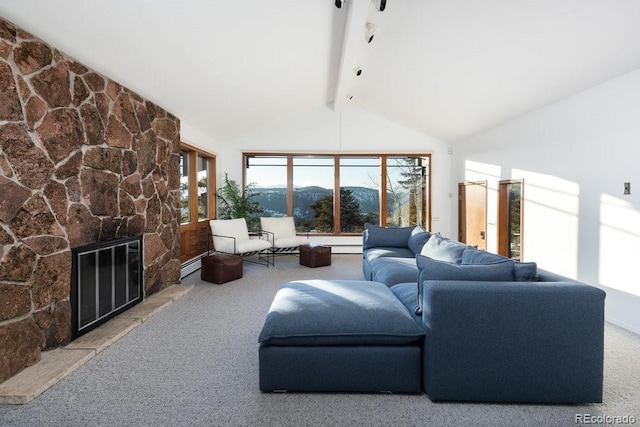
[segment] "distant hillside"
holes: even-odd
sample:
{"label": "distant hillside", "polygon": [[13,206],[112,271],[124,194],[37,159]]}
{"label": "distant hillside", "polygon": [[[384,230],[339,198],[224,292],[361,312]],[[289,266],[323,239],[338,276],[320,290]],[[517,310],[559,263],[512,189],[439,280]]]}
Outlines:
{"label": "distant hillside", "polygon": [[[301,218],[313,218],[314,213],[310,206],[320,199],[331,195],[332,191],[328,189],[316,186],[294,188],[294,216]],[[260,194],[255,197],[255,201],[261,204],[264,210],[264,216],[281,216],[286,214],[286,189],[281,187],[255,187],[256,192]],[[344,187],[351,190],[354,196],[359,203],[361,208],[361,212],[377,212],[379,208],[379,197],[378,190],[364,187]]]}

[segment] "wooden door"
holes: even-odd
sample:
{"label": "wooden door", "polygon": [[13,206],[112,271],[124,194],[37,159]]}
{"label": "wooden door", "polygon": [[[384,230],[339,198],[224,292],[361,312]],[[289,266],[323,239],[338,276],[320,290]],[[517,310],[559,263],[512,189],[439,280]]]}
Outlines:
{"label": "wooden door", "polygon": [[459,222],[458,227],[459,233],[458,240],[469,245],[477,245],[478,248],[486,250],[487,198],[487,181],[480,182],[469,182],[459,183],[459,193],[458,198],[459,202],[458,215]]}

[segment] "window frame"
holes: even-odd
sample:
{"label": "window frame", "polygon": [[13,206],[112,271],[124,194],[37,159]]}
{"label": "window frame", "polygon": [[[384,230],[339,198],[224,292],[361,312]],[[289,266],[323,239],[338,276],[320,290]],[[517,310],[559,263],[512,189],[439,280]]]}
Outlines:
{"label": "window frame", "polygon": [[[510,179],[508,180],[499,180],[498,186],[498,254],[502,255],[521,262],[523,261],[523,244],[525,239],[524,232],[524,201],[525,183],[524,179]],[[510,225],[510,208],[509,191],[511,185],[520,185],[520,190],[519,213],[520,216],[518,225],[520,230],[519,239],[519,254],[515,257],[511,254],[510,241],[511,232]]]}
{"label": "window frame", "polygon": [[334,223],[334,232],[316,233],[320,236],[351,236],[360,235],[360,233],[349,233],[341,232],[340,221],[340,199],[339,195],[341,186],[340,177],[341,159],[352,158],[367,158],[376,157],[380,159],[379,218],[379,226],[387,227],[387,213],[388,205],[386,196],[387,192],[387,158],[411,157],[427,159],[424,190],[427,194],[424,199],[424,205],[422,209],[423,222],[421,226],[430,231],[432,222],[431,209],[432,153],[351,153],[347,154],[295,152],[284,153],[280,152],[242,152],[242,178],[243,186],[247,186],[247,168],[251,157],[286,157],[287,179],[287,216],[293,216],[293,190],[294,186],[293,177],[293,157],[319,157],[324,158],[333,157],[334,161],[333,165]]}
{"label": "window frame", "polygon": [[[207,238],[209,231],[209,219],[215,219],[217,207],[216,202],[216,155],[199,148],[183,142],[180,142],[180,152],[187,151],[189,158],[189,180],[188,184],[189,204],[189,222],[180,222],[179,228],[181,237],[181,244],[180,261],[183,263],[206,252],[207,248]],[[198,210],[199,198],[197,180],[198,156],[207,158],[207,201],[208,217],[200,220]],[[182,177],[182,171],[180,171],[180,177]],[[182,219],[182,213],[178,216]],[[181,210],[182,206],[178,207]]]}

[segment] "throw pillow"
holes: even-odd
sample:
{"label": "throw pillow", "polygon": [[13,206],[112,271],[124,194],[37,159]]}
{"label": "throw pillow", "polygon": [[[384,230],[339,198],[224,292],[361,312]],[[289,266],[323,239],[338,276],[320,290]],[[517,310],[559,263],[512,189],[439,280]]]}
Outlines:
{"label": "throw pillow", "polygon": [[470,265],[489,264],[493,264],[503,262],[510,259],[509,258],[482,250],[477,249],[469,247],[464,250],[462,255],[461,264]]}
{"label": "throw pillow", "polygon": [[[510,259],[503,256],[472,248],[467,248],[463,253],[461,264],[466,265],[474,265],[483,264],[485,265],[499,263]],[[534,262],[517,262],[513,261],[513,275],[515,281],[537,281],[537,264]]]}
{"label": "throw pillow", "polygon": [[420,254],[436,260],[454,263],[460,263],[461,261],[463,252],[468,246],[455,241],[443,238],[439,233],[433,233],[421,250]]}
{"label": "throw pillow", "polygon": [[513,273],[515,281],[538,281],[537,264],[534,262],[514,262],[514,269]]}
{"label": "throw pillow", "polygon": [[411,236],[409,237],[407,245],[411,251],[415,254],[419,254],[424,246],[431,236],[431,233],[427,232],[421,226],[416,226],[412,232]]}

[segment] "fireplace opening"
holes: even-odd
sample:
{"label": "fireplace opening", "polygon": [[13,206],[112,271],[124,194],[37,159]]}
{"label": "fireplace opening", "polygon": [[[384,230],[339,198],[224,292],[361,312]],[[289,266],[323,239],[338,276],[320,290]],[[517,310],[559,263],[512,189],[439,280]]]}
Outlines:
{"label": "fireplace opening", "polygon": [[72,309],[72,339],[75,339],[142,301],[143,297],[142,253],[142,236],[135,237],[99,243],[72,249],[72,268],[71,293],[70,297]]}

